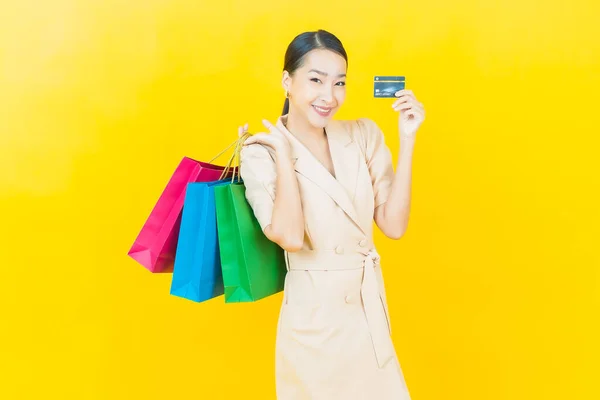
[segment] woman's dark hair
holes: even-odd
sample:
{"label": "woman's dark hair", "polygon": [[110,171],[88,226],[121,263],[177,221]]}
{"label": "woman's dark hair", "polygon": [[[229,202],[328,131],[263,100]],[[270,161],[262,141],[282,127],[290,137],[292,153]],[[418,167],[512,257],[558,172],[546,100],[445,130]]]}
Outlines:
{"label": "woman's dark hair", "polygon": [[[333,34],[324,30],[317,30],[319,31],[304,32],[295,37],[289,45],[286,51],[284,63],[284,71],[287,71],[291,76],[303,64],[304,58],[310,51],[317,49],[324,49],[332,51],[340,55],[348,62],[347,55],[345,50],[340,40]],[[283,109],[282,115],[289,113],[289,100],[286,98]]]}

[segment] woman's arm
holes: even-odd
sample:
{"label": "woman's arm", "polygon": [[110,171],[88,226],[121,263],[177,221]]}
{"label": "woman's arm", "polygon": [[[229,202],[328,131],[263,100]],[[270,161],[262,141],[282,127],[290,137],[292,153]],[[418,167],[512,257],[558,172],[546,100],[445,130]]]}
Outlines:
{"label": "woman's arm", "polygon": [[398,125],[400,140],[400,147],[398,163],[395,174],[393,171],[389,152],[382,143],[383,135],[378,128],[373,127],[371,131],[376,132],[373,147],[378,158],[372,164],[377,165],[371,169],[377,170],[375,179],[381,188],[382,197],[376,205],[374,217],[375,222],[385,235],[393,239],[400,239],[407,230],[411,205],[412,167],[414,147],[416,138],[416,133],[425,118],[425,111],[422,103],[418,101],[411,90],[402,90],[396,93],[398,99],[393,103],[392,108],[399,113]]}
{"label": "woman's arm", "polygon": [[[269,185],[274,184],[274,190],[270,190],[269,209],[257,211],[261,216],[261,224],[266,237],[277,244],[288,252],[295,252],[302,248],[304,237],[304,219],[297,179],[291,157],[291,152],[289,142],[281,132],[267,120],[262,123],[269,129],[270,133],[258,133],[251,136],[244,142],[244,147],[263,145],[272,149],[275,156],[274,164],[266,149],[261,158],[262,162],[261,167],[256,167],[256,173],[251,172],[253,165],[247,165],[250,160],[242,165],[242,176],[246,167],[249,185],[260,186],[254,182],[261,179],[259,170],[263,167],[262,172],[266,172],[268,167],[270,174]],[[252,201],[257,208],[259,201]],[[240,129],[240,135],[244,132]]]}
{"label": "woman's arm", "polygon": [[297,180],[292,162],[288,152],[284,149],[279,148],[275,150],[276,156],[276,167],[277,173],[274,205],[271,224],[266,227],[264,231],[265,235],[271,240],[276,243],[289,252],[295,252],[302,248],[304,236],[304,219]]}
{"label": "woman's arm", "polygon": [[374,218],[377,225],[386,236],[393,239],[398,239],[402,237],[406,231],[408,226],[411,204],[412,167],[414,144],[414,139],[407,139],[402,141],[400,151],[396,172],[393,179],[389,195],[386,202],[376,208]]}

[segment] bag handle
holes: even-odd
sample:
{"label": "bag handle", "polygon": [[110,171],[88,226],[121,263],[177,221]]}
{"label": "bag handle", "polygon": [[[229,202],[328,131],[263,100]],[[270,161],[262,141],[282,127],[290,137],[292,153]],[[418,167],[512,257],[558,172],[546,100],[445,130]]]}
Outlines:
{"label": "bag handle", "polygon": [[252,135],[248,132],[246,132],[213,158],[209,163],[211,163],[223,154],[228,150],[235,145],[234,151],[226,164],[224,169],[221,174],[219,180],[223,180],[227,175],[232,168],[234,160],[238,160],[237,161],[238,166],[233,166],[233,173],[231,183],[235,181],[237,171],[237,180],[240,181],[239,165],[241,161],[240,155],[242,146],[246,139]]}
{"label": "bag handle", "polygon": [[238,143],[241,138],[242,137],[240,137],[233,142],[211,159],[208,163],[212,163],[223,154],[232,147]]}

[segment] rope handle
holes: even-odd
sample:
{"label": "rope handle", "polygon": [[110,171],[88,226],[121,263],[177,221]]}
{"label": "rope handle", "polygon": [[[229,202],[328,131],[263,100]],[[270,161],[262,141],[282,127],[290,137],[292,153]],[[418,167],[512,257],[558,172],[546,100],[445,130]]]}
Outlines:
{"label": "rope handle", "polygon": [[223,180],[227,175],[232,168],[234,160],[237,160],[237,166],[233,165],[233,171],[231,183],[235,182],[236,174],[237,173],[238,182],[240,179],[239,164],[241,163],[241,159],[240,155],[242,146],[245,141],[252,133],[246,132],[226,148],[214,157],[209,163],[211,163],[223,154],[228,150],[235,145],[234,151],[226,164],[224,169],[221,174],[219,180]]}

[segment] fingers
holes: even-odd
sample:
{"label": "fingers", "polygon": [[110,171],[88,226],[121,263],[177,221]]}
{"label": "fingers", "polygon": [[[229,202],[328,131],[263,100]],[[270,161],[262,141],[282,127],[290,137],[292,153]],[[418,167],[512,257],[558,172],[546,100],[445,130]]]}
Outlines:
{"label": "fingers", "polygon": [[399,98],[400,99],[404,98],[408,98],[413,100],[418,104],[422,106],[422,105],[416,98],[412,90],[406,89],[405,90],[401,90],[395,93],[395,96]]}
{"label": "fingers", "polygon": [[407,99],[400,99],[402,100],[397,100],[392,106],[392,108],[396,111],[404,110],[413,108],[421,110],[423,110],[423,108],[422,104],[415,100]]}
{"label": "fingers", "polygon": [[398,106],[405,103],[409,102],[411,100],[408,97],[404,97],[397,100],[392,104],[392,108],[394,108],[394,109]]}
{"label": "fingers", "polygon": [[408,110],[413,108],[413,105],[409,103],[403,103],[405,104],[400,104],[394,107],[393,107],[395,111],[403,111]]}
{"label": "fingers", "polygon": [[[247,146],[253,144],[260,144],[268,146],[273,148],[278,147],[282,144],[285,140],[281,131],[273,124],[269,121],[263,118],[262,122],[264,126],[268,129],[269,133],[265,132],[255,133],[253,134],[244,141],[243,146]],[[244,130],[240,127],[237,132],[241,132]],[[243,127],[247,129],[247,124]]]}
{"label": "fingers", "polygon": [[406,102],[399,105],[394,108],[395,111],[398,111],[405,116],[412,117],[421,120],[425,119],[425,112],[423,108],[410,102]]}
{"label": "fingers", "polygon": [[409,89],[403,89],[405,90],[401,90],[394,93],[395,97],[401,97],[405,96],[410,97],[414,99],[416,99],[416,96],[415,96],[413,91]]}
{"label": "fingers", "polygon": [[407,96],[403,96],[394,102],[392,106],[394,108],[399,105],[407,102],[419,107],[423,108],[423,104],[414,98],[412,98]]}
{"label": "fingers", "polygon": [[276,129],[274,125],[269,121],[265,119],[263,119],[262,122],[265,127],[270,131],[273,132],[273,129]]}
{"label": "fingers", "polygon": [[421,110],[414,108],[409,108],[409,109],[401,111],[400,110],[401,115],[405,116],[406,117],[412,117],[418,120],[424,120],[425,117],[425,113]]}
{"label": "fingers", "polygon": [[395,96],[399,98],[392,104],[392,108],[396,111],[404,111],[414,109],[424,114],[424,108],[422,103],[418,101],[411,90],[402,90],[395,93]]}
{"label": "fingers", "polygon": [[238,129],[238,137],[241,137],[245,135],[243,134],[246,134],[248,130],[248,123],[247,123],[242,126],[239,126]]}
{"label": "fingers", "polygon": [[[262,132],[258,133],[252,134],[244,141],[243,146],[245,146],[256,143],[265,144],[269,144],[270,140],[267,133]],[[272,133],[278,129],[265,118],[262,122],[265,127]],[[248,129],[248,122],[242,127],[238,127],[238,134],[240,138],[247,133]]]}
{"label": "fingers", "polygon": [[255,136],[251,136],[247,138],[242,145],[243,147],[248,146],[255,143],[258,143],[257,138],[256,140]]}
{"label": "fingers", "polygon": [[415,110],[411,109],[410,109],[405,112],[405,115],[410,117],[413,116],[411,117],[415,117],[417,116],[417,112]]}
{"label": "fingers", "polygon": [[396,98],[397,97],[400,97],[404,95],[415,98],[413,91],[409,89],[404,89],[395,93]]}
{"label": "fingers", "polygon": [[265,144],[267,143],[269,139],[267,134],[265,133],[257,133],[250,136],[244,141],[243,146],[245,146],[257,143],[261,144]]}

